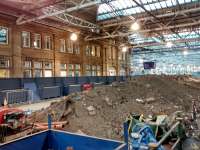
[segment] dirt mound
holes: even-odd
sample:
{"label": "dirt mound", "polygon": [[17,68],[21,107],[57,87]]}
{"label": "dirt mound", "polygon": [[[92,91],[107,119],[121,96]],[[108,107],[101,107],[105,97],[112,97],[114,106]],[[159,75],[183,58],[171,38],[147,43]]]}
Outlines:
{"label": "dirt mound", "polygon": [[65,120],[69,121],[69,123],[65,128],[66,131],[85,133],[85,134],[114,139],[121,139],[123,136],[123,129],[122,125],[126,118],[130,113],[137,113],[146,115],[163,114],[169,114],[173,113],[178,110],[189,112],[191,108],[191,103],[192,99],[196,99],[200,96],[199,87],[200,83],[195,82],[187,77],[165,76],[147,76],[143,77],[136,77],[126,82],[122,83],[116,82],[111,85],[105,86],[95,87],[93,90],[80,93],[75,93],[63,98],[63,101],[52,104],[49,108],[36,113],[36,121],[45,121],[48,113],[51,113],[54,121]]}

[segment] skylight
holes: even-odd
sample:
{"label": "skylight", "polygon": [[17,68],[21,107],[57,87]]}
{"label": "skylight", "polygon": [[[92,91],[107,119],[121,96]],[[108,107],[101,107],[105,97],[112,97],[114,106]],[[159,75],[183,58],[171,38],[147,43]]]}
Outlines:
{"label": "skylight", "polygon": [[[133,0],[112,0],[114,1],[109,1],[111,2],[101,4],[98,9],[97,20],[103,20],[112,18],[118,16],[125,16],[132,15],[144,12],[144,10],[138,6],[137,5]],[[138,3],[145,7],[148,11],[152,11],[164,8],[167,8],[175,6],[179,4],[180,5],[197,1],[199,0],[165,0],[161,1],[157,0],[136,0]]]}

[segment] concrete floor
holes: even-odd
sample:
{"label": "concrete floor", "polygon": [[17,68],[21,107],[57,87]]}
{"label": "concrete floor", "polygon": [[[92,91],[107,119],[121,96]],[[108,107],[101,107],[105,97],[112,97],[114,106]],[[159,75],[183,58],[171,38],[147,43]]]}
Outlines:
{"label": "concrete floor", "polygon": [[33,112],[39,110],[49,107],[52,102],[57,102],[62,100],[62,98],[53,98],[55,99],[42,100],[35,103],[23,104],[21,104],[14,107],[16,107],[25,111],[29,111]]}

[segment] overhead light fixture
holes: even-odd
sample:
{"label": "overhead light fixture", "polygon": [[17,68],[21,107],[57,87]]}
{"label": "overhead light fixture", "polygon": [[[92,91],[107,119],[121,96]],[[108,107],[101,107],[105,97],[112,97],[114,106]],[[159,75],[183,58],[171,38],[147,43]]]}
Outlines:
{"label": "overhead light fixture", "polygon": [[125,52],[123,53],[127,52],[127,47],[125,45],[122,49],[122,52]]}
{"label": "overhead light fixture", "polygon": [[76,33],[72,33],[70,37],[70,38],[72,41],[76,41],[77,39],[78,38]]}
{"label": "overhead light fixture", "polygon": [[186,50],[184,50],[183,53],[184,56],[188,55],[188,51]]}
{"label": "overhead light fixture", "polygon": [[173,43],[171,42],[167,42],[166,45],[166,47],[171,48],[173,45]]}
{"label": "overhead light fixture", "polygon": [[37,45],[37,42],[35,40],[33,43],[34,47],[38,46]]}
{"label": "overhead light fixture", "polygon": [[139,23],[135,22],[131,25],[130,29],[133,31],[136,31],[140,29],[140,27]]}
{"label": "overhead light fixture", "polygon": [[139,60],[140,63],[143,63],[144,61],[141,57]]}

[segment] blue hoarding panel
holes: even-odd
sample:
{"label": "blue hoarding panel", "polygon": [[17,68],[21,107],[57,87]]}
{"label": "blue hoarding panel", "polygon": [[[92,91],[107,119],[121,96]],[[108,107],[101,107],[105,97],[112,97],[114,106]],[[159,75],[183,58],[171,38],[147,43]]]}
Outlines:
{"label": "blue hoarding panel", "polygon": [[[99,138],[75,134],[62,131],[58,131],[51,130],[44,132],[28,137],[8,143],[9,144],[0,145],[0,150],[68,150],[66,149],[71,148],[74,150],[113,150],[120,146],[120,145],[124,143],[117,141],[105,139],[101,139]],[[125,148],[123,149],[119,149],[121,150],[125,150]]]}
{"label": "blue hoarding panel", "polygon": [[122,144],[121,142],[111,140],[101,139],[93,137],[78,135],[64,132],[56,131],[52,131],[51,136],[49,139],[53,140],[48,142],[51,143],[51,144],[49,148],[55,150],[66,150],[66,149],[71,147],[72,148],[75,150],[113,150],[118,147],[118,146]]}
{"label": "blue hoarding panel", "polygon": [[0,150],[48,150],[48,130],[47,132],[43,132],[39,134],[36,134],[36,135],[25,138],[12,142],[8,143],[10,144],[0,145]]}

